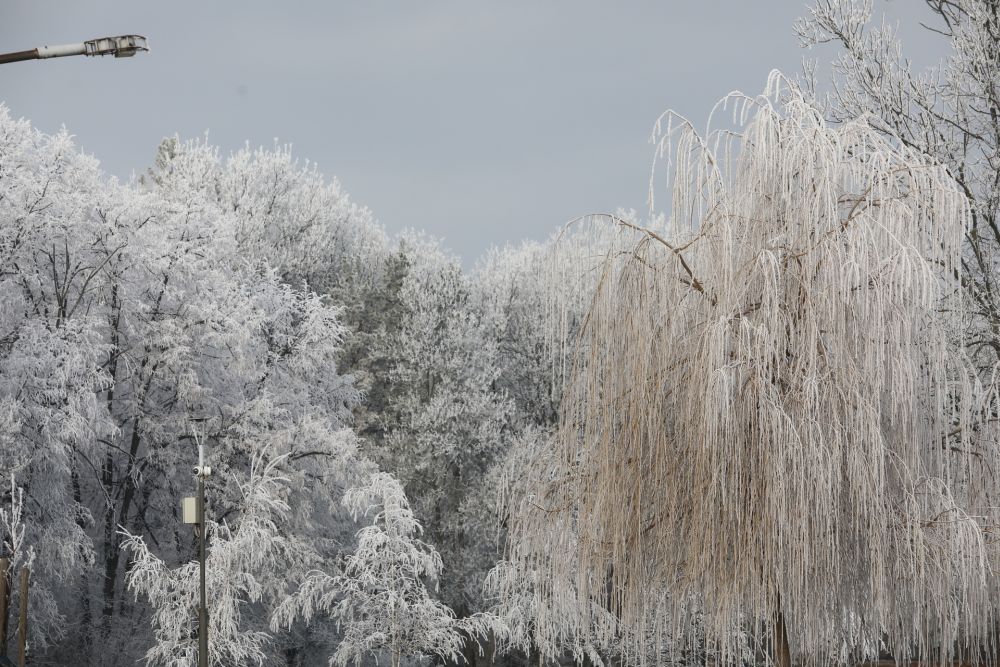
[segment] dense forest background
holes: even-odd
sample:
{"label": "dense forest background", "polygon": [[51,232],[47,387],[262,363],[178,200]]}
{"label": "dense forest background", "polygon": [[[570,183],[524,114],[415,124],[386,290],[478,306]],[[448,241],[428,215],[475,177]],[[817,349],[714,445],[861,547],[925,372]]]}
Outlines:
{"label": "dense forest background", "polygon": [[[366,485],[377,469],[394,474],[444,566],[437,598],[462,618],[484,609],[482,582],[498,558],[500,539],[494,500],[503,459],[515,440],[554,421],[557,409],[545,282],[553,271],[542,243],[497,250],[469,272],[435,240],[415,232],[391,240],[368,212],[312,166],[299,164],[285,147],[241,151],[224,159],[205,141],[164,140],[147,175],[128,185],[103,178],[94,159],[79,153],[68,134],[43,135],[5,109],[0,112],[3,293],[3,468],[18,490],[4,502],[23,502],[7,520],[15,566],[32,564],[32,653],[58,664],[87,651],[108,664],[130,664],[166,635],[179,645],[191,639],[196,576],[159,581],[196,555],[191,527],[180,524],[179,498],[192,493],[198,443],[205,445],[212,467],[207,510],[213,521],[210,563],[213,610],[213,641],[250,642],[230,657],[250,660],[260,646],[252,633],[267,632],[267,646],[297,665],[331,653],[340,635],[331,628],[268,631],[271,612],[310,570],[336,571],[360,526],[340,502],[346,488]],[[154,601],[169,605],[178,617],[150,624],[149,588],[167,586]],[[159,562],[140,572],[133,537],[139,535]],[[563,306],[557,317],[569,327],[578,312]]]}

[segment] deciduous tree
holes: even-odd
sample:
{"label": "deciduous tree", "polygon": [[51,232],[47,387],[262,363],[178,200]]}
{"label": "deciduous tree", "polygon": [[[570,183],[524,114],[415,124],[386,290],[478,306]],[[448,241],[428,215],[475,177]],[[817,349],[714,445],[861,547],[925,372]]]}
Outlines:
{"label": "deciduous tree", "polygon": [[[742,660],[769,653],[779,660],[854,663],[888,652],[899,660],[982,659],[991,644],[991,625],[998,612],[997,488],[996,387],[982,382],[963,345],[961,270],[964,232],[970,222],[969,200],[948,169],[864,117],[831,125],[797,88],[775,74],[765,97],[730,97],[739,127],[702,138],[676,115],[663,118],[660,148],[673,161],[671,214],[664,234],[616,217],[608,221],[623,233],[618,247],[598,263],[599,279],[577,341],[554,447],[534,458],[535,482],[511,499],[508,575],[532,586],[534,599],[518,604],[536,615],[522,627],[547,639],[540,646],[578,645],[623,651],[627,659]],[[509,595],[519,590],[501,579],[496,586]]]}

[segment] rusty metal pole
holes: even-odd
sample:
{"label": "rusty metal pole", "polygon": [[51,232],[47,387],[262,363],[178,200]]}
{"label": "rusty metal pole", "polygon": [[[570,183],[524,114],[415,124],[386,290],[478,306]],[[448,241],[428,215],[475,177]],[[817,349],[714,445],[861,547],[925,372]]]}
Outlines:
{"label": "rusty metal pole", "polygon": [[0,64],[12,62],[79,55],[86,55],[88,51],[86,43],[81,42],[77,44],[71,44],[55,46],[46,46],[33,49],[5,54],[0,54]]}
{"label": "rusty metal pole", "polygon": [[32,49],[30,50],[1,54],[0,55],[0,64],[30,60],[39,59],[39,54],[37,49]]}
{"label": "rusty metal pole", "polygon": [[19,667],[25,667],[26,663],[27,630],[28,612],[29,572],[28,566],[23,566],[21,570],[20,591],[20,610],[18,634],[19,651],[18,664]]}
{"label": "rusty metal pole", "polygon": [[7,657],[7,642],[9,595],[9,590],[8,581],[10,562],[9,558],[0,558],[0,656]]}

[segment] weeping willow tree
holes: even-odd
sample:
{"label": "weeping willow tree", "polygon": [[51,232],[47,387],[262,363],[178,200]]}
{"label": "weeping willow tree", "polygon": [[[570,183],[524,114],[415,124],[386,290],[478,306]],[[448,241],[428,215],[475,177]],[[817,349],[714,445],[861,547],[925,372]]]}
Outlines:
{"label": "weeping willow tree", "polygon": [[774,74],[763,97],[730,97],[733,125],[700,137],[684,119],[667,114],[658,125],[660,150],[668,159],[672,195],[666,231],[657,232],[616,217],[619,239],[604,255],[563,388],[561,423],[550,445],[535,448],[507,499],[508,561],[491,580],[508,613],[519,609],[519,632],[550,655],[567,646],[598,660],[612,650],[629,660],[852,664],[886,655],[901,660],[990,660],[1000,605],[1000,497],[996,386],[983,384],[963,355],[962,235],[969,219],[967,203],[945,169],[872,128],[864,118],[832,126],[793,86]]}

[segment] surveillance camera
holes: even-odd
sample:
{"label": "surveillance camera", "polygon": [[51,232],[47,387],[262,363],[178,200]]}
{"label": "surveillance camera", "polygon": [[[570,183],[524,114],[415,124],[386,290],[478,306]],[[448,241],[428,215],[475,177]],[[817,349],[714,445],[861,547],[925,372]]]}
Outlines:
{"label": "surveillance camera", "polygon": [[193,467],[193,474],[197,476],[201,474],[201,467],[197,465],[196,465],[194,466]]}

